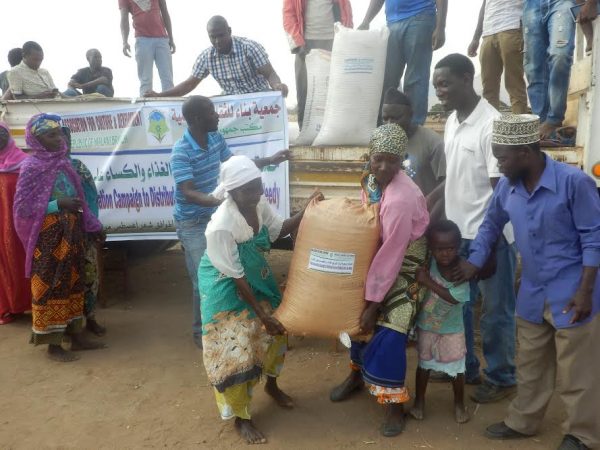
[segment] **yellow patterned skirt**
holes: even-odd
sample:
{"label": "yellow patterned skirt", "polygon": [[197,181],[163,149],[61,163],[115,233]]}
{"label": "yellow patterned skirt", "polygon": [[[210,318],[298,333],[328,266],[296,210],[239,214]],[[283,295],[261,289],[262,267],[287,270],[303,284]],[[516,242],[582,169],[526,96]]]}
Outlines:
{"label": "yellow patterned skirt", "polygon": [[[222,392],[214,388],[217,405],[222,419],[227,420],[237,417],[248,420],[251,418],[250,407],[253,388],[259,381],[259,376],[250,380],[228,387]],[[278,377],[281,371],[287,349],[287,336],[274,336],[267,349],[263,363],[264,363],[262,373],[269,377]]]}

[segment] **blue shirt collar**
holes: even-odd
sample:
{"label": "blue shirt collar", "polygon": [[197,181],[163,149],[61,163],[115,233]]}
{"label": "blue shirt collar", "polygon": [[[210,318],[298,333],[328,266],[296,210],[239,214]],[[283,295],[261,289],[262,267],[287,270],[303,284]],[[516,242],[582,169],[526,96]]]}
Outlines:
{"label": "blue shirt collar", "polygon": [[557,162],[545,154],[544,155],[546,166],[542,175],[539,182],[538,187],[543,187],[555,193],[557,192],[556,172],[556,168]]}
{"label": "blue shirt collar", "polygon": [[188,127],[186,129],[183,136],[186,141],[191,145],[193,150],[196,151],[206,151],[206,149],[203,149],[195,140],[191,134]]}
{"label": "blue shirt collar", "polygon": [[523,184],[522,180],[520,180],[515,184],[511,186],[511,192],[515,192],[515,190],[524,195],[528,197],[531,195],[535,194],[536,191],[543,187],[555,193],[557,192],[556,173],[556,161],[549,157],[545,153],[543,154],[545,161],[545,168],[536,187],[533,192],[529,194]]}

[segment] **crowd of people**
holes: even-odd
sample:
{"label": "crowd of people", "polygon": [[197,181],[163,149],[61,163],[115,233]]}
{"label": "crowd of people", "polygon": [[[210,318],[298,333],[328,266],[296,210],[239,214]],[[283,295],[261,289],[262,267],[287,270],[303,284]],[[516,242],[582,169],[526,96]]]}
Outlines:
{"label": "crowd of people", "polygon": [[[504,421],[489,426],[485,432],[490,439],[516,439],[536,435],[555,388],[565,404],[567,415],[560,450],[593,448],[600,445],[600,390],[597,385],[600,368],[593,346],[600,337],[600,279],[600,199],[594,181],[580,170],[552,160],[541,151],[541,139],[560,140],[574,43],[573,0],[484,0],[469,55],[475,56],[480,45],[484,90],[483,99],[474,91],[475,66],[466,55],[450,54],[435,64],[431,80],[439,101],[450,113],[443,137],[424,127],[432,53],[445,42],[446,0],[372,0],[360,29],[365,29],[384,5],[390,34],[379,126],[371,135],[368,163],[361,183],[363,203],[378,205],[382,236],[365,283],[365,307],[360,320],[361,333],[351,343],[349,376],[329,394],[332,401],[340,403],[365,386],[386,412],[380,433],[391,438],[405,430],[405,404],[412,399],[406,385],[407,345],[412,338],[417,342],[416,394],[409,415],[416,420],[424,420],[426,390],[429,379],[452,382],[455,420],[463,424],[470,419],[464,399],[465,384],[477,386],[470,397],[477,403],[491,403],[515,395]],[[222,419],[234,419],[237,430],[248,443],[267,442],[251,417],[252,390],[262,375],[266,376],[265,392],[284,408],[293,407],[293,400],[280,389],[278,381],[287,347],[286,328],[271,315],[282,297],[264,254],[275,240],[294,232],[302,220],[303,211],[285,220],[275,214],[264,200],[260,169],[290,159],[289,149],[258,161],[232,154],[218,128],[218,116],[209,98],[191,95],[181,107],[188,128],[172,148],[171,163],[176,190],[175,223],[193,290],[193,341],[203,350],[204,364]],[[26,128],[27,155],[17,148],[6,125],[0,125],[0,193],[3,278],[0,287],[0,321],[7,324],[17,314],[32,310],[32,344],[47,345],[50,358],[67,363],[79,357],[72,351],[104,348],[102,342],[89,340],[81,332],[84,326],[99,337],[107,331],[95,321],[94,306],[97,295],[97,252],[103,238],[94,183],[83,163],[70,158],[70,135],[57,115],[42,113],[31,118]],[[119,0],[124,53],[129,56],[129,15],[133,16],[141,96],[185,96],[211,73],[226,94],[288,89],[274,70],[262,45],[234,35],[223,16],[211,17],[206,28],[213,46],[200,54],[188,79],[175,86],[172,77],[173,32],[165,0]],[[40,67],[44,53],[38,44],[29,42],[9,55],[12,71],[0,77],[6,98],[46,98],[93,93],[112,96],[112,72],[103,66],[100,51],[93,49],[86,54],[90,66],[74,74],[65,93],[60,95],[49,73]],[[284,26],[296,57],[296,79],[300,127],[306,99],[306,54],[312,49],[332,49],[334,21],[352,26],[352,10],[349,0],[284,0]],[[482,374],[474,343],[474,307],[481,297]],[[498,113],[500,75],[504,71],[513,114]],[[587,0],[578,13],[590,39],[589,25],[597,12],[594,0]],[[152,65],[157,64],[163,92],[152,91]],[[514,293],[517,251],[523,267],[519,291]],[[71,352],[62,347],[64,337],[71,339]],[[526,91],[533,113],[528,115]]]}

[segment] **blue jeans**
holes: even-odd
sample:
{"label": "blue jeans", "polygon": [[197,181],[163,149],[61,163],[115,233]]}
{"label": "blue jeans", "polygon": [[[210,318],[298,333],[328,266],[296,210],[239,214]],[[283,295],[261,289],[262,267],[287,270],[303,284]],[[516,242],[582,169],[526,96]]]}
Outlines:
{"label": "blue jeans", "polygon": [[206,249],[206,240],[205,233],[207,224],[205,219],[188,219],[190,220],[175,221],[176,229],[178,237],[183,247],[188,275],[192,283],[193,294],[192,298],[193,304],[193,318],[192,329],[195,337],[200,337],[202,333],[202,326],[199,291],[198,286],[198,269],[200,261]]}
{"label": "blue jeans", "polygon": [[[104,84],[101,84],[96,87],[95,92],[105,96],[106,97],[114,97],[114,91],[112,87]],[[82,95],[78,90],[72,88],[68,88],[67,90],[63,92],[63,95],[69,97],[74,97]]]}
{"label": "blue jeans", "polygon": [[135,44],[135,56],[137,64],[138,76],[140,83],[140,97],[146,92],[153,89],[153,67],[155,62],[161,82],[162,91],[170,89],[174,86],[173,80],[172,56],[168,38],[137,37]]}
{"label": "blue jeans", "polygon": [[[480,290],[483,298],[480,327],[483,355],[487,364],[484,374],[489,383],[500,386],[512,386],[516,384],[515,369],[515,342],[516,338],[515,309],[516,296],[515,287],[516,250],[514,244],[509,244],[503,236],[498,243],[496,250],[497,269],[495,274],[489,279],[471,283],[470,301],[465,304],[463,310],[464,315],[465,337],[467,350],[466,361],[466,379],[471,380],[478,376],[480,364],[474,350],[473,306],[477,300]],[[471,240],[463,239],[460,251],[462,257],[468,258]]]}
{"label": "blue jeans", "polygon": [[576,5],[574,0],[524,0],[523,23],[524,45],[524,68],[528,83],[527,89],[532,111],[540,117],[540,121],[555,125],[561,125],[565,115],[569,82],[573,57],[576,25],[573,21],[569,8]]}
{"label": "blue jeans", "polygon": [[413,114],[413,124],[421,125],[425,122],[428,110],[428,100],[430,72],[432,57],[432,37],[436,23],[436,15],[429,13],[424,13],[387,25],[390,33],[388,41],[386,65],[384,81],[384,92],[391,87],[398,88],[402,77],[403,81],[402,91],[411,99]]}

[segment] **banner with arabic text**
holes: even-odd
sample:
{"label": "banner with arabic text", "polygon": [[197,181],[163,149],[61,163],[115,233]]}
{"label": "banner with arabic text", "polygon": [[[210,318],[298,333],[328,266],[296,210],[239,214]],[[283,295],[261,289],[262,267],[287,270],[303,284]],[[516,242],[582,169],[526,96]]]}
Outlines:
{"label": "banner with arabic text", "polygon": [[[62,114],[64,124],[71,129],[73,157],[81,160],[89,169],[94,177],[99,195],[100,218],[111,240],[174,239],[173,209],[175,198],[175,186],[169,161],[172,145],[183,136],[186,124],[181,112],[182,101],[150,101],[143,104],[119,105],[99,110]],[[288,147],[287,115],[284,100],[279,92],[265,92],[236,96],[216,97],[212,99],[219,117],[219,128],[233,154],[243,154],[253,158],[266,157]],[[265,195],[272,207],[282,216],[289,217],[288,163],[263,169],[263,180]]]}

